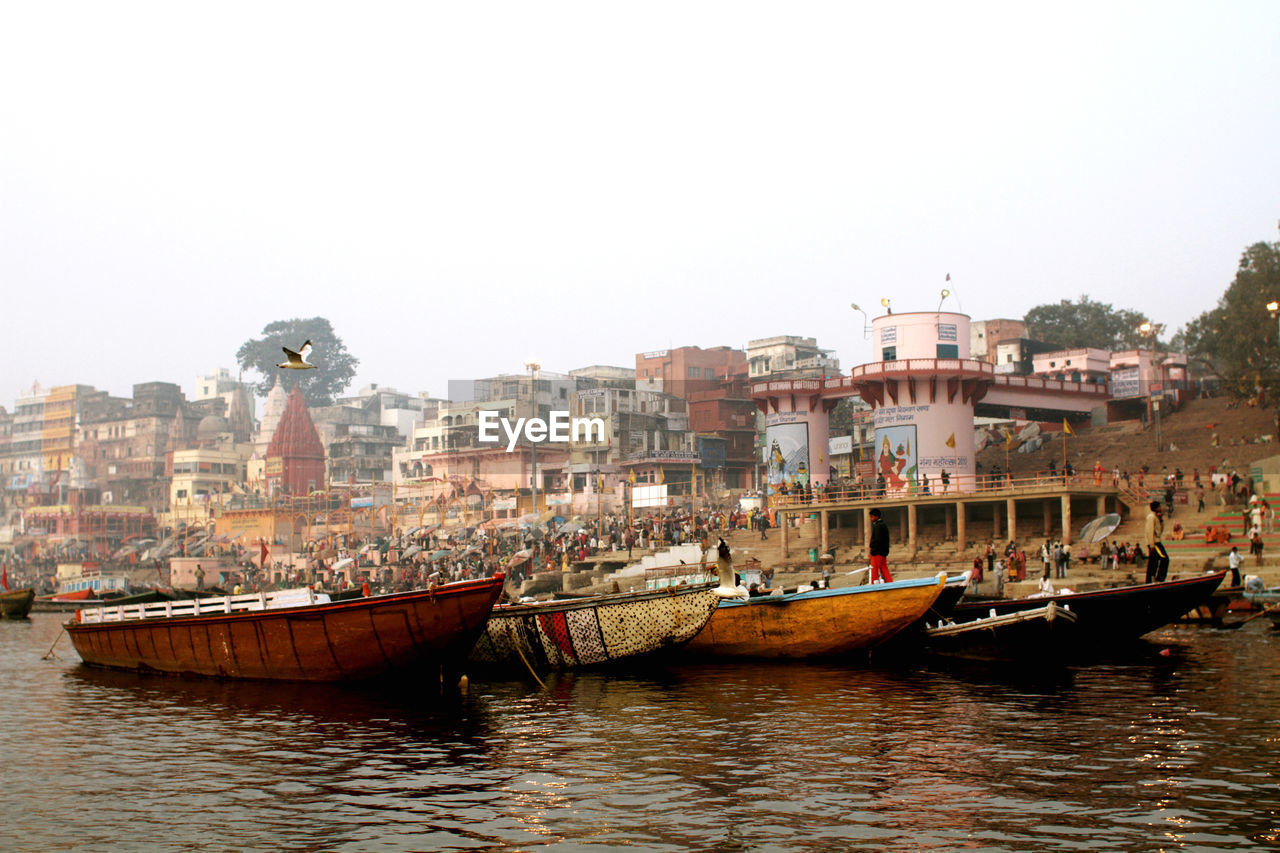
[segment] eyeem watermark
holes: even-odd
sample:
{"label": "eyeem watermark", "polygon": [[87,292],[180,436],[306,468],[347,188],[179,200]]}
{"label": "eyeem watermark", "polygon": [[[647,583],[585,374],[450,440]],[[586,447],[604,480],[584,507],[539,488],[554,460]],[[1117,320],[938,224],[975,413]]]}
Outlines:
{"label": "eyeem watermark", "polygon": [[605,427],[603,419],[598,417],[591,418],[571,417],[568,411],[551,411],[549,422],[539,418],[517,418],[514,427],[506,417],[500,417],[497,411],[479,410],[478,414],[478,440],[483,443],[498,443],[502,440],[497,431],[500,426],[507,439],[507,452],[513,452],[521,433],[529,443],[540,443],[546,441],[558,443],[579,442],[605,442]]}

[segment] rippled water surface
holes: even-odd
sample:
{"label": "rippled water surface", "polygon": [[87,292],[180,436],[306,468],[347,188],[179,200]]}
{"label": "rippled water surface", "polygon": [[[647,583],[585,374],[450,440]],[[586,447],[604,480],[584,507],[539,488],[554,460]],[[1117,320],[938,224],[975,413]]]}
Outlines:
{"label": "rippled water surface", "polygon": [[62,636],[55,661],[40,659],[60,632],[61,614],[35,614],[29,623],[0,622],[0,816],[5,850],[198,850],[363,851],[632,849],[637,850],[1138,850],[1269,849],[1280,846],[1280,638],[1262,619],[1235,631],[1169,628],[1100,662],[1036,671],[941,664],[858,667],[834,665],[710,665],[551,677],[544,691],[530,680],[473,680],[466,698],[446,702],[333,687],[189,681],[87,670]]}

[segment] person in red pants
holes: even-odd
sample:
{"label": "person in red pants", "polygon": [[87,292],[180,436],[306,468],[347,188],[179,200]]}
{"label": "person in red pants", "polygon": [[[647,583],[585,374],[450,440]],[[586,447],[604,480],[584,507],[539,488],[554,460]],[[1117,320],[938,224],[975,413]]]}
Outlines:
{"label": "person in red pants", "polygon": [[881,511],[877,508],[869,510],[869,516],[871,520],[869,550],[871,570],[871,583],[883,582],[888,583],[894,582],[887,565],[887,559],[890,542],[889,529],[883,520]]}

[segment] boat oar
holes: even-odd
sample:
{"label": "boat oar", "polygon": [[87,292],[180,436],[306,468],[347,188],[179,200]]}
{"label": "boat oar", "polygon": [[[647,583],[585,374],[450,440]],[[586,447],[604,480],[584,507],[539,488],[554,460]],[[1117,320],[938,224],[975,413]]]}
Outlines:
{"label": "boat oar", "polygon": [[55,640],[46,654],[42,658],[42,660],[56,659],[58,657],[54,652],[54,648],[60,640],[61,636],[66,632],[65,626],[64,625]]}
{"label": "boat oar", "polygon": [[1270,607],[1265,607],[1258,612],[1253,614],[1245,619],[1238,623],[1235,627],[1241,627],[1246,624],[1259,617],[1267,614],[1280,608],[1280,605],[1274,605]]}

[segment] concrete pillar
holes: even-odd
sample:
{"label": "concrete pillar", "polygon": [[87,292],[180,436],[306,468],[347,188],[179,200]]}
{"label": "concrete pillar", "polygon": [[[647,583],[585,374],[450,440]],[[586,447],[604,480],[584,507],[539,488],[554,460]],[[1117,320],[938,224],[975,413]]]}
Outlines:
{"label": "concrete pillar", "polygon": [[1051,537],[1052,523],[1051,501],[1046,499],[1043,503],[1043,537],[1048,540]]}
{"label": "concrete pillar", "polygon": [[955,505],[956,521],[956,533],[958,550],[962,552],[965,550],[967,544],[966,523],[966,506],[963,502],[957,501]]}
{"label": "concrete pillar", "polygon": [[908,514],[905,507],[898,514],[899,527],[898,542],[907,541],[909,536],[909,525]]}
{"label": "concrete pillar", "polygon": [[907,519],[908,533],[907,538],[909,559],[914,559],[917,552],[917,508],[916,504],[912,503],[907,506]]}
{"label": "concrete pillar", "polygon": [[829,539],[828,535],[829,525],[829,510],[823,509],[820,513],[820,554],[825,554],[828,550],[828,543]]}
{"label": "concrete pillar", "polygon": [[1002,532],[1001,517],[1001,506],[997,503],[993,503],[992,506],[993,517],[992,540],[997,543],[1000,540]]}
{"label": "concrete pillar", "polygon": [[785,513],[779,511],[776,515],[781,537],[781,558],[785,560],[790,558],[788,538],[788,519]]}
{"label": "concrete pillar", "polygon": [[1096,500],[1096,515],[1101,516],[1106,514],[1106,495],[1099,495]]}
{"label": "concrete pillar", "polygon": [[862,510],[862,522],[861,537],[864,553],[869,555],[870,539],[870,508],[865,506]]}
{"label": "concrete pillar", "polygon": [[1065,494],[1060,497],[1061,509],[1062,531],[1062,541],[1067,544],[1072,543],[1072,526],[1070,496]]}
{"label": "concrete pillar", "polygon": [[1016,509],[1014,499],[1010,497],[1006,499],[1007,529],[1007,537],[1005,537],[1007,541],[1016,541],[1017,537],[1016,526]]}
{"label": "concrete pillar", "polygon": [[947,540],[953,539],[955,523],[954,518],[954,507],[950,506],[944,506],[944,538]]}

